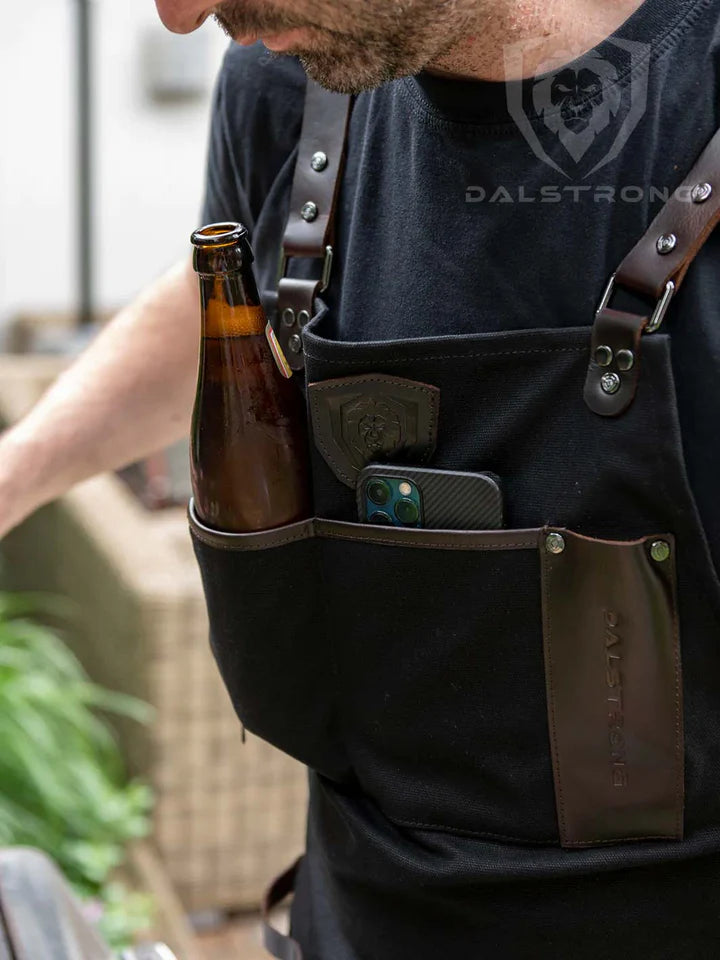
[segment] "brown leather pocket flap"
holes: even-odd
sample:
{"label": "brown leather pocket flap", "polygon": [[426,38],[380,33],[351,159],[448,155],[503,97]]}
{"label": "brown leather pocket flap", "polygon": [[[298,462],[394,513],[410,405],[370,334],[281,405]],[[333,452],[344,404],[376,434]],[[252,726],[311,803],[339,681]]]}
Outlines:
{"label": "brown leather pocket flap", "polygon": [[372,374],[311,383],[308,387],[315,445],[337,478],[346,485],[354,489],[360,470],[373,461],[399,461],[418,464],[426,463],[434,452],[436,444],[440,391],[435,386],[381,374]]}
{"label": "brown leather pocket flap", "polygon": [[682,839],[684,785],[681,669],[676,605],[675,542],[671,535],[660,535],[629,543],[590,539],[565,530],[549,531],[541,547],[542,559],[544,640],[549,723],[560,834],[563,846],[572,847],[654,838]]}

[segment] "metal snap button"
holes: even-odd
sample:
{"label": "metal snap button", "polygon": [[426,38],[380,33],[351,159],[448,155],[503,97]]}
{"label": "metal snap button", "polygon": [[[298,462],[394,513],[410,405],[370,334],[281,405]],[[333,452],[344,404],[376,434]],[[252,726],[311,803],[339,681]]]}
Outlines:
{"label": "metal snap button", "polygon": [[677,246],[678,242],[678,238],[675,234],[671,233],[660,236],[657,242],[657,250],[660,255],[667,255],[673,252]]}
{"label": "metal snap button", "polygon": [[614,356],[612,348],[606,345],[600,345],[595,352],[595,362],[600,366],[605,367],[611,364]]}
{"label": "metal snap button", "polygon": [[307,222],[312,222],[317,218],[319,211],[317,204],[312,201],[308,201],[301,209],[301,217]]}
{"label": "metal snap button", "polygon": [[707,201],[712,196],[713,188],[710,183],[705,182],[696,185],[691,192],[691,198],[694,203],[701,204]]}
{"label": "metal snap button", "polygon": [[632,350],[627,349],[623,349],[617,352],[616,358],[617,364],[619,369],[624,372],[630,371],[633,367],[635,363],[635,356]]}
{"label": "metal snap button", "polygon": [[563,553],[565,549],[565,541],[563,536],[559,533],[553,532],[548,535],[546,539],[546,548],[549,553],[556,555]]}
{"label": "metal snap button", "polygon": [[329,161],[327,155],[322,151],[316,151],[311,158],[311,166],[314,171],[321,172],[327,168]]}
{"label": "metal snap button", "polygon": [[302,339],[298,334],[294,334],[289,338],[288,343],[288,348],[292,353],[297,354],[301,353],[302,347]]}
{"label": "metal snap button", "polygon": [[657,562],[665,562],[670,557],[671,551],[670,543],[660,540],[652,543],[650,550],[652,558]]}
{"label": "metal snap button", "polygon": [[601,387],[604,392],[611,395],[617,393],[621,386],[621,381],[619,376],[615,373],[605,373],[601,379]]}

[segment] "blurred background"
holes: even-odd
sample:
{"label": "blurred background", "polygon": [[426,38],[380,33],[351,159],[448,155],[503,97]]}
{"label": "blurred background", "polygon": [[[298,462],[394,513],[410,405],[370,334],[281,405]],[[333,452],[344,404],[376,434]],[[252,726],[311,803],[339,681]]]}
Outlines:
{"label": "blurred background", "polygon": [[[52,854],[84,903],[84,909],[116,950],[138,938],[166,939],[182,960],[254,960],[264,955],[258,945],[256,913],[264,884],[302,850],[306,778],[298,765],[250,736],[245,743],[210,654],[202,592],[186,528],[185,505],[189,490],[186,443],[113,475],[95,478],[41,511],[0,543],[0,847],[28,844]],[[167,33],[159,23],[152,0],[36,0],[4,9],[0,46],[0,429],[20,418],[110,316],[189,249],[189,233],[198,225],[213,82],[227,41],[213,22],[186,38]]]}

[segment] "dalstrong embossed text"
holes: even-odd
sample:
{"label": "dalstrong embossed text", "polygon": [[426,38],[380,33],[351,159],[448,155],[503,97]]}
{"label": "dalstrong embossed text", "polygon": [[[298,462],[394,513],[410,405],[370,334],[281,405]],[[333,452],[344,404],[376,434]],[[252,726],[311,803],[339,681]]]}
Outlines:
{"label": "dalstrong embossed text", "polygon": [[622,664],[623,655],[621,638],[618,633],[619,617],[615,612],[605,610],[604,615],[604,640],[606,664],[606,678],[608,690],[608,733],[610,749],[610,759],[613,787],[625,788],[628,784],[627,761]]}

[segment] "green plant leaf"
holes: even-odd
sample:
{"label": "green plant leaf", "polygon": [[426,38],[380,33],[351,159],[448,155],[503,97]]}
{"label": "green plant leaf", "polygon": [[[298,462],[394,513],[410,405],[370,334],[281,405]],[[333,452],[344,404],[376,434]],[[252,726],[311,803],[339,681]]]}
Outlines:
{"label": "green plant leaf", "polygon": [[[152,795],[147,785],[126,779],[123,761],[114,734],[101,713],[122,716],[144,724],[152,720],[152,709],[135,698],[105,689],[91,682],[56,628],[26,619],[32,612],[65,620],[72,606],[47,595],[0,595],[0,845],[34,845],[52,856],[82,895],[103,894],[109,874],[122,862],[127,840],[148,834]],[[134,907],[112,905],[109,915],[123,936],[132,928]]]}

